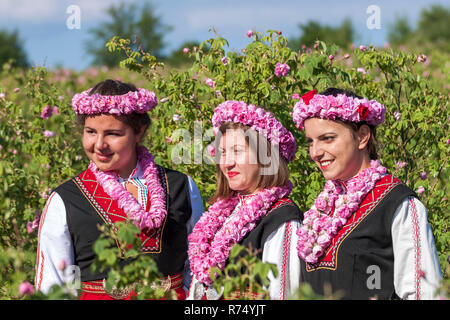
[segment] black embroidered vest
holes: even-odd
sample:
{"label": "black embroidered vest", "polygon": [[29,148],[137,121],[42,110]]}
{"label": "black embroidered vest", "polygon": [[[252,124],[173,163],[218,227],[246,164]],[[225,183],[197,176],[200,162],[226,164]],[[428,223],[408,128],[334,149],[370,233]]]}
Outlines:
{"label": "black embroidered vest", "polygon": [[[117,203],[108,196],[97,182],[93,173],[88,169],[73,179],[62,184],[54,190],[62,197],[65,207],[68,227],[73,243],[75,264],[80,267],[81,275],[81,281],[91,281],[106,278],[108,271],[91,273],[90,267],[96,257],[92,247],[100,234],[97,225],[107,224],[114,229],[114,223],[125,219],[126,215],[123,210],[118,207]],[[149,235],[139,234],[142,242],[141,254],[150,254],[154,256],[159,270],[164,276],[176,274],[183,271],[185,261],[187,257],[187,233],[186,224],[192,214],[189,192],[188,179],[186,175],[176,171],[158,166],[160,181],[165,193],[167,209],[167,215],[161,228]],[[127,261],[122,261],[124,266]]]}
{"label": "black embroidered vest", "polygon": [[257,258],[262,259],[262,251],[267,238],[284,223],[290,221],[303,221],[303,214],[296,204],[291,199],[281,199],[276,203],[275,203],[267,215],[258,223],[256,227],[252,230],[241,240],[239,244],[249,248],[258,250]]}
{"label": "black embroidered vest", "polygon": [[406,197],[418,195],[399,180],[391,175],[387,175],[377,182],[374,188],[361,203],[359,208],[352,216],[333,239],[325,253],[316,264],[305,263],[301,258],[301,267],[302,281],[310,284],[315,292],[323,295],[325,286],[329,285],[333,293],[339,292],[340,299],[367,299],[371,298],[384,299],[392,299],[397,298],[394,286],[394,260],[391,230],[393,216],[397,208]]}

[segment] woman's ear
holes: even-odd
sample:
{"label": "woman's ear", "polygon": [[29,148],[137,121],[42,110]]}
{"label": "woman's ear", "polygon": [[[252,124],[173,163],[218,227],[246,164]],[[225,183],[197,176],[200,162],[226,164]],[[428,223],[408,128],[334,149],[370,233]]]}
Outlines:
{"label": "woman's ear", "polygon": [[142,139],[148,127],[149,126],[142,126],[138,134],[137,133],[137,138],[136,143],[142,142],[141,141]]}
{"label": "woman's ear", "polygon": [[364,124],[358,129],[358,136],[359,144],[358,148],[362,151],[365,147],[366,148],[371,136],[371,131],[368,125]]}

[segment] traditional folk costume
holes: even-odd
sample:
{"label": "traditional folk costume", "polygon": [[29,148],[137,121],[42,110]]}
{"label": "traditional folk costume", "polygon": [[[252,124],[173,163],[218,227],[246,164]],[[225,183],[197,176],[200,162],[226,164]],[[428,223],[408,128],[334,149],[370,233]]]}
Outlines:
{"label": "traditional folk costume", "polygon": [[[62,284],[73,280],[73,276],[64,274],[61,265],[77,267],[82,284],[81,299],[97,299],[106,300],[131,298],[131,291],[105,292],[104,280],[107,276],[107,271],[94,273],[89,269],[96,256],[92,247],[100,234],[97,226],[106,224],[114,230],[116,222],[130,219],[139,226],[142,231],[139,236],[142,242],[141,254],[151,254],[155,259],[159,270],[165,277],[166,288],[174,289],[179,299],[185,299],[185,288],[190,281],[189,268],[187,261],[187,237],[203,210],[201,197],[193,180],[187,175],[155,164],[152,156],[145,147],[137,147],[138,164],[127,179],[123,179],[115,172],[100,172],[92,160],[87,170],[56,188],[47,201],[40,220],[35,284],[36,289],[47,292],[53,284]],[[127,106],[140,105],[129,111],[147,112],[157,104],[153,94],[144,89],[140,89],[139,93],[131,92],[121,96],[75,95],[73,103],[76,113],[83,113],[79,99],[85,99],[84,113],[94,114],[99,113],[128,113],[123,110],[124,101],[128,101]],[[137,199],[124,187],[128,183],[132,183],[137,189]],[[109,99],[101,111],[92,107],[105,99]],[[136,100],[133,105],[133,96]],[[113,98],[116,103],[111,102]]]}
{"label": "traditional folk costume", "polygon": [[[284,299],[298,288],[299,280],[300,263],[296,253],[295,244],[297,240],[297,233],[302,217],[302,213],[295,203],[288,198],[293,185],[289,182],[286,186],[267,188],[250,195],[241,195],[235,192],[225,199],[220,199],[210,206],[209,210],[202,215],[189,238],[189,248],[188,253],[193,276],[187,299],[201,299],[214,300],[224,298],[213,287],[209,272],[212,267],[224,268],[228,262],[229,254],[232,247],[237,244],[259,250],[258,256],[262,261],[275,264],[278,270],[278,274],[276,278],[270,273],[269,295],[271,299]],[[277,147],[281,156],[285,157],[287,161],[291,161],[295,156],[296,144],[292,134],[283,127],[272,115],[260,108],[237,101],[226,101],[217,107],[212,120],[215,135],[222,123],[229,122],[241,123],[247,125],[261,134],[273,145]]]}
{"label": "traditional folk costume", "polygon": [[[316,292],[324,294],[325,285],[329,284],[333,292],[338,292],[343,299],[433,299],[442,277],[431,228],[427,220],[427,211],[414,192],[398,179],[388,173],[378,160],[372,160],[369,167],[347,181],[328,180],[311,209],[306,212],[301,227],[298,231],[298,252],[302,263],[301,274],[302,281],[309,283]],[[318,95],[314,89],[305,95],[294,107],[293,119],[298,128],[302,130],[304,121],[311,117],[327,119],[340,119],[355,122],[364,122],[376,126],[384,121],[385,107],[374,100],[353,98],[342,95],[332,96]]]}

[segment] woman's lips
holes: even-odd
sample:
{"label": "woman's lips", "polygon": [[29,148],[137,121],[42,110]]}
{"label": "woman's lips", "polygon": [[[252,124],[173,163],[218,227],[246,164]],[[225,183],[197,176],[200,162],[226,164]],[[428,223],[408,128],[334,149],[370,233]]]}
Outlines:
{"label": "woman's lips", "polygon": [[335,160],[327,160],[325,161],[320,161],[320,168],[323,170],[329,167],[334,161]]}
{"label": "woman's lips", "polygon": [[112,156],[112,154],[103,154],[95,153],[96,156],[99,161],[106,161],[110,160],[110,159]]}
{"label": "woman's lips", "polygon": [[228,172],[228,177],[230,178],[232,178],[240,173],[236,172],[231,171],[233,172]]}

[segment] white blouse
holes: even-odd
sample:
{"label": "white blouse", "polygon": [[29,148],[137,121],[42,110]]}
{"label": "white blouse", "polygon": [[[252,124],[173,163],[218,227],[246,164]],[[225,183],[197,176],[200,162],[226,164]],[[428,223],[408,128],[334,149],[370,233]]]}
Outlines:
{"label": "white blouse", "polygon": [[[64,203],[58,192],[53,192],[49,197],[43,210],[41,215],[38,235],[38,242],[37,257],[35,269],[36,273],[35,278],[35,289],[47,293],[52,285],[73,284],[80,281],[79,276],[79,270],[74,264],[74,250],[66,219],[66,212]],[[197,187],[192,178],[188,176],[190,199],[191,200],[192,212],[191,218],[186,223],[188,234],[192,231],[193,227],[203,213],[203,205],[201,196]],[[147,192],[145,185],[145,180],[139,164],[127,180],[119,179],[124,186],[126,181],[132,182],[138,189],[138,201],[145,209],[147,200],[145,196]],[[188,260],[186,261],[183,276],[183,283],[186,290],[190,282],[191,278]],[[65,271],[61,266],[66,265]]]}

